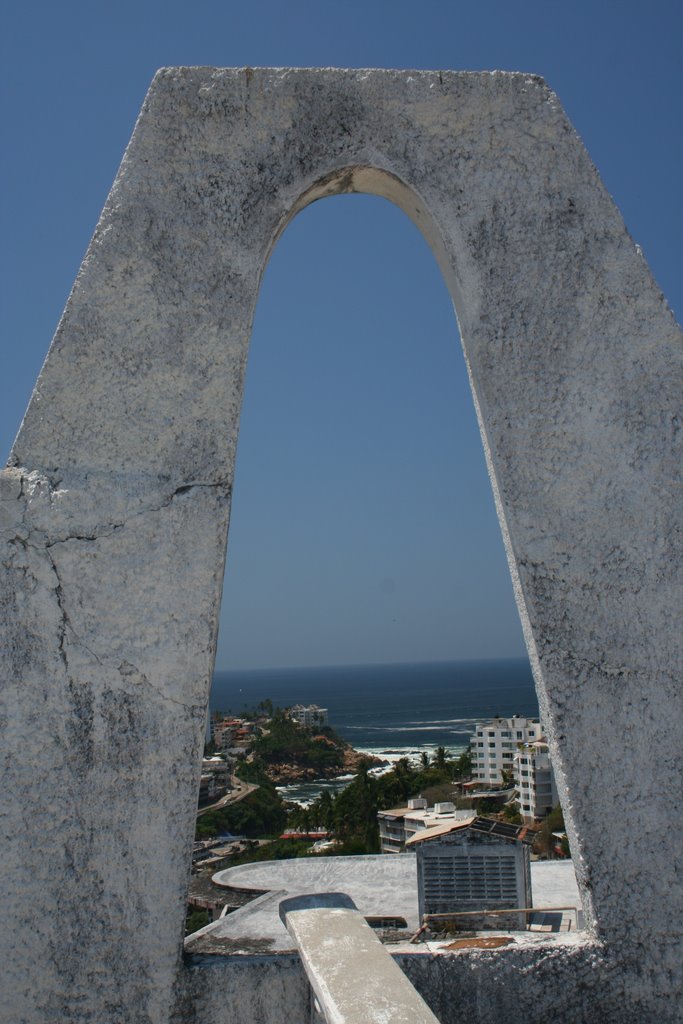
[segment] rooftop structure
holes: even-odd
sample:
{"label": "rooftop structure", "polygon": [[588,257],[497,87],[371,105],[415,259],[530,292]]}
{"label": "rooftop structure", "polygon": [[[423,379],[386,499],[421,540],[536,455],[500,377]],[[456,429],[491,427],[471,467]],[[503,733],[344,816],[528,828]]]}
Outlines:
{"label": "rooftop structure", "polygon": [[[402,932],[404,937],[396,940],[407,948],[407,939],[421,924],[418,901],[417,860],[414,851],[399,857],[372,856],[308,858],[247,864],[219,871],[212,880],[233,902],[251,893],[252,901],[186,939],[186,951],[200,953],[203,949],[224,947],[243,952],[260,943],[259,949],[281,953],[294,948],[279,915],[280,901],[293,895],[326,892],[345,892],[350,896],[362,914],[376,923],[385,923],[389,932]],[[581,907],[573,864],[568,861],[531,863],[531,872],[534,903],[539,907]],[[564,922],[555,932],[572,935],[578,925],[575,911],[558,911]],[[529,939],[538,933],[531,931]]]}
{"label": "rooftop structure", "polygon": [[[532,906],[529,846],[534,839],[526,829],[476,815],[459,822],[443,822],[415,834],[407,842],[407,848],[415,848],[417,856],[418,890],[420,919],[429,914],[476,914],[483,911],[511,911],[495,921],[493,926],[524,929],[527,922],[526,909]],[[488,922],[484,915],[468,917],[473,927],[485,927]]]}
{"label": "rooftop structure", "polygon": [[310,896],[300,896],[280,901],[280,915],[296,945],[315,997],[315,1010],[320,1012],[325,1021],[349,1024],[405,1024],[439,1024],[438,1020],[360,914],[351,899],[343,893],[323,893]]}
{"label": "rooftop structure", "polygon": [[385,853],[402,853],[405,849],[406,841],[417,832],[443,822],[450,823],[468,818],[472,812],[468,810],[457,810],[452,802],[436,803],[431,809],[423,798],[411,798],[406,807],[379,811],[377,815],[380,839],[380,852]]}

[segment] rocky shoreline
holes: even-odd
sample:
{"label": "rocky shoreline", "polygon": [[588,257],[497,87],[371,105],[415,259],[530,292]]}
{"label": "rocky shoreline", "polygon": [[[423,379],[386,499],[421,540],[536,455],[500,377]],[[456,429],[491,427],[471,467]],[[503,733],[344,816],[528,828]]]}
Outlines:
{"label": "rocky shoreline", "polygon": [[356,773],[363,762],[372,767],[383,767],[389,763],[374,756],[362,753],[349,746],[343,746],[342,751],[342,765],[326,769],[322,769],[311,767],[306,767],[292,763],[271,764],[266,767],[266,773],[269,779],[278,786],[283,786],[303,782],[312,782],[322,779],[329,780]]}

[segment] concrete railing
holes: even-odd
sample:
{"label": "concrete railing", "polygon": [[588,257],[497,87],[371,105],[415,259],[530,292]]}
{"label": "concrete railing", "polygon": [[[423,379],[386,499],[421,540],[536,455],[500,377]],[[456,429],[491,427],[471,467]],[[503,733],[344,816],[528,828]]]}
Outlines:
{"label": "concrete railing", "polygon": [[374,933],[349,896],[342,893],[324,893],[297,896],[280,902],[280,917],[297,946],[307,976],[317,1002],[316,1009],[325,1024],[439,1024],[437,1019]]}

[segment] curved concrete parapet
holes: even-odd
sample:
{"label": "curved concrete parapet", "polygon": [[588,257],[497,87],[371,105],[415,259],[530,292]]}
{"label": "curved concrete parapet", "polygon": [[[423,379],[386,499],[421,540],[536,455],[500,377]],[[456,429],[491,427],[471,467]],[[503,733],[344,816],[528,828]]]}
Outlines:
{"label": "curved concrete parapet", "polygon": [[[555,96],[539,78],[526,74],[337,70],[169,68],[156,75],[47,358],[0,485],[2,585],[3,885],[8,928],[0,939],[4,1021],[101,1021],[160,1023],[170,1019],[187,979],[181,964],[182,934],[205,710],[213,664],[244,366],[261,275],[276,239],[297,211],[316,199],[341,192],[369,191],[398,203],[423,231],[442,269],[455,303],[498,512],[545,721],[596,960],[569,958],[558,976],[577,1007],[591,992],[591,1011],[605,1021],[675,1020],[682,992],[680,853],[666,842],[672,780],[680,780],[681,395],[683,388],[681,333]],[[491,1006],[527,972],[502,974],[486,956],[476,961]],[[541,1021],[543,1001],[520,999],[508,1020]],[[190,983],[181,999],[186,1020],[200,997]]]}

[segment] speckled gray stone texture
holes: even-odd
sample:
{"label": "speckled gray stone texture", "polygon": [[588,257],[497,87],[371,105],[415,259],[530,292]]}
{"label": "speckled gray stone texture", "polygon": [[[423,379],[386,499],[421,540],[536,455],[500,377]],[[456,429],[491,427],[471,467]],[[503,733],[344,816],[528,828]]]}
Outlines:
{"label": "speckled gray stone texture", "polygon": [[[243,375],[260,277],[277,236],[300,208],[325,195],[354,190],[380,194],[403,206],[431,243],[454,299],[515,587],[550,740],[593,945],[563,960],[562,990],[582,1007],[590,976],[591,1012],[614,1021],[676,1020],[683,995],[681,852],[670,817],[682,787],[680,582],[682,345],[680,331],[554,94],[536,77],[517,73],[165,69],[156,76],[39,379],[1,484],[2,582],[2,863],[5,921],[0,947],[3,977],[0,1019],[10,1022],[97,1021],[160,1024],[171,1019],[179,991],[188,1008],[181,956],[184,907],[206,701],[213,662]],[[510,974],[490,955],[477,960],[482,986],[474,1020],[489,1020]],[[547,1019],[543,1001],[524,1000],[524,1024]],[[520,966],[517,982],[533,986],[534,971]],[[225,1003],[225,1021],[248,1019]],[[444,969],[444,986],[460,983]]]}
{"label": "speckled gray stone texture", "polygon": [[[598,943],[568,943],[484,950],[467,949],[436,955],[417,946],[392,954],[441,1024],[461,1024],[465,1021],[480,1024],[522,1024],[554,1020],[567,1024],[624,1024],[644,1018],[644,1013],[633,1001],[627,1007],[618,986],[611,983],[620,965],[608,962]],[[304,971],[298,959],[288,956],[213,955],[190,957],[180,984],[179,1011],[172,1024],[320,1024],[320,1018],[312,1014],[310,994],[301,983]],[[666,1014],[666,995],[661,1001]]]}

